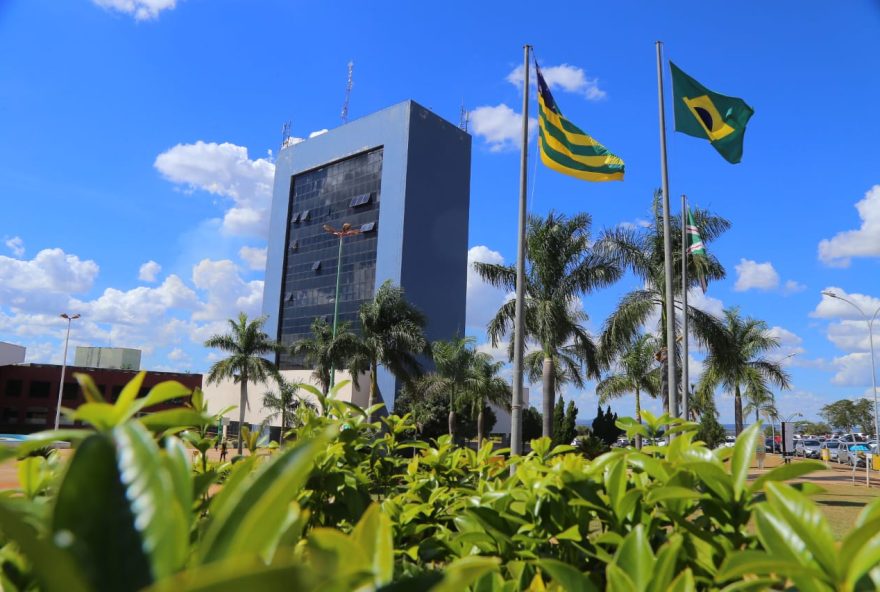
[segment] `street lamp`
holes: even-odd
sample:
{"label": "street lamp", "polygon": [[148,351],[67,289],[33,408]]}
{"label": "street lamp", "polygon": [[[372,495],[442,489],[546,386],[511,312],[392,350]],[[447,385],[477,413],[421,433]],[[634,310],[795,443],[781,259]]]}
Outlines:
{"label": "street lamp", "polygon": [[72,320],[78,319],[82,316],[80,314],[68,315],[67,313],[63,313],[59,316],[67,320],[67,327],[62,364],[61,377],[58,398],[54,423],[54,429],[58,430],[59,426],[61,405],[63,393],[68,346],[71,324]]}
{"label": "street lamp", "polygon": [[867,323],[870,347],[871,367],[871,373],[874,403],[874,428],[875,437],[880,438],[880,417],[878,417],[878,411],[880,411],[880,407],[878,407],[878,400],[873,340],[873,323],[880,312],[879,306],[870,317],[857,305],[850,300],[835,293],[828,291],[823,291],[822,294],[831,298],[843,301],[855,308]]}
{"label": "street lamp", "polygon": [[[336,229],[328,224],[323,225],[323,230],[339,239],[337,266],[337,272],[334,305],[334,312],[332,332],[332,336],[335,341],[337,331],[338,317],[338,310],[340,286],[343,243],[344,238],[357,235],[361,233],[361,229],[354,229],[350,223],[344,223],[340,229]],[[335,367],[331,364],[330,383],[330,389],[335,385]]]}

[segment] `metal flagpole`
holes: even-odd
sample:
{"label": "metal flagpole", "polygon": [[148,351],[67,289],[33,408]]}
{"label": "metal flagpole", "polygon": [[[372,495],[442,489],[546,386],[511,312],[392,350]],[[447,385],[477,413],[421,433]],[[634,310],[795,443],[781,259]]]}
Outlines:
{"label": "metal flagpole", "polygon": [[664,93],[662,67],[662,42],[656,41],[659,120],[662,192],[663,205],[665,301],[667,364],[667,382],[669,405],[669,412],[672,417],[678,417],[678,403],[674,353],[675,343],[673,288],[673,272],[671,238],[669,194],[666,139]]}
{"label": "metal flagpole", "polygon": [[689,244],[687,228],[689,220],[686,195],[682,194],[682,296],[681,296],[683,315],[682,338],[682,418],[689,421],[689,378],[688,339],[688,302],[687,298],[688,284],[687,268],[689,249]]}
{"label": "metal flagpole", "polygon": [[524,319],[523,310],[524,306],[525,260],[525,232],[527,208],[528,113],[529,91],[529,53],[532,46],[524,45],[524,70],[522,120],[522,132],[518,232],[518,242],[516,276],[516,288],[514,336],[513,385],[511,409],[511,455],[522,455],[522,406],[524,335]]}

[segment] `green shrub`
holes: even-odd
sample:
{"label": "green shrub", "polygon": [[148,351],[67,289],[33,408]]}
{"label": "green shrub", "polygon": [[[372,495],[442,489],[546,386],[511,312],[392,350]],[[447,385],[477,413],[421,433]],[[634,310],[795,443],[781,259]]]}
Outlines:
{"label": "green shrub", "polygon": [[297,431],[295,443],[218,466],[192,460],[183,443],[216,423],[196,393],[194,406],[135,417],[142,408],[188,394],[182,385],[164,382],[139,399],[139,376],[114,404],[105,403],[86,377],[79,377],[89,401],[70,415],[89,423],[94,429],[39,433],[15,450],[0,452],[9,462],[61,437],[74,443],[76,450],[64,469],[52,458],[32,457],[19,464],[22,489],[0,495],[0,578],[3,590],[87,591],[92,590],[306,590],[416,590],[423,591],[608,590],[877,590],[880,583],[880,500],[865,507],[850,534],[836,544],[825,519],[809,497],[818,487],[782,483],[823,466],[810,460],[778,467],[748,482],[758,426],[748,428],[733,447],[714,450],[695,440],[696,425],[645,413],[643,425],[625,417],[616,423],[629,436],[655,437],[666,425],[675,437],[665,447],[617,448],[589,461],[570,446],[552,446],[549,439],[535,439],[529,456],[507,459],[489,443],[477,451],[455,445],[445,435],[432,444],[411,440],[412,419],[392,415],[370,424],[365,411],[318,393],[321,409]]}

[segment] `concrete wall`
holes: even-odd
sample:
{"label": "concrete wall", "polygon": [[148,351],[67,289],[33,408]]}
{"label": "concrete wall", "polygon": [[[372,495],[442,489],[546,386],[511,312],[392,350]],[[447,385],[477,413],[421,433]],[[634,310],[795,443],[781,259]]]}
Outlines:
{"label": "concrete wall", "polygon": [[129,348],[105,347],[89,347],[77,346],[75,352],[74,365],[78,366],[94,368],[114,369],[139,370],[141,361],[141,350]]}
{"label": "concrete wall", "polygon": [[[237,407],[223,416],[232,421],[239,422],[240,385],[229,379],[218,384],[204,384],[203,391],[209,404],[209,411],[214,413],[228,406]],[[262,407],[263,394],[269,391],[277,393],[277,386],[272,380],[268,385],[264,383],[248,383],[248,397],[249,403],[245,413],[245,422],[252,425],[260,425],[271,413]],[[359,390],[351,382],[340,390],[337,396],[338,399],[356,404],[366,409],[369,392],[369,378],[365,375],[359,378]],[[304,383],[319,387],[310,370],[282,370],[281,375],[288,381],[294,383]],[[336,371],[336,384],[350,379],[349,373],[345,371]],[[299,391],[300,396],[315,402],[313,397],[305,391]],[[280,426],[280,418],[271,423],[275,426]]]}
{"label": "concrete wall", "polygon": [[0,342],[0,365],[19,364],[24,363],[26,355],[26,347],[21,346],[5,342]]}

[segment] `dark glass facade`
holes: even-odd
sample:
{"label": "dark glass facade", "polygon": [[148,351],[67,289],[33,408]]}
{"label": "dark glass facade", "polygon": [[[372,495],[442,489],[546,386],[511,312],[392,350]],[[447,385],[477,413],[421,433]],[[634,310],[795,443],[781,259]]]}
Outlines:
{"label": "dark glass facade", "polygon": [[[340,285],[339,322],[349,322],[357,333],[357,314],[362,303],[372,298],[375,281],[383,149],[379,148],[292,176],[291,184],[278,333],[281,342],[286,346],[311,335],[310,326],[315,317],[324,317],[332,324],[336,283],[339,240],[322,229],[326,223],[338,229],[346,222],[363,230],[361,234],[344,239]],[[281,369],[302,368],[301,362],[283,353],[278,360]]]}

